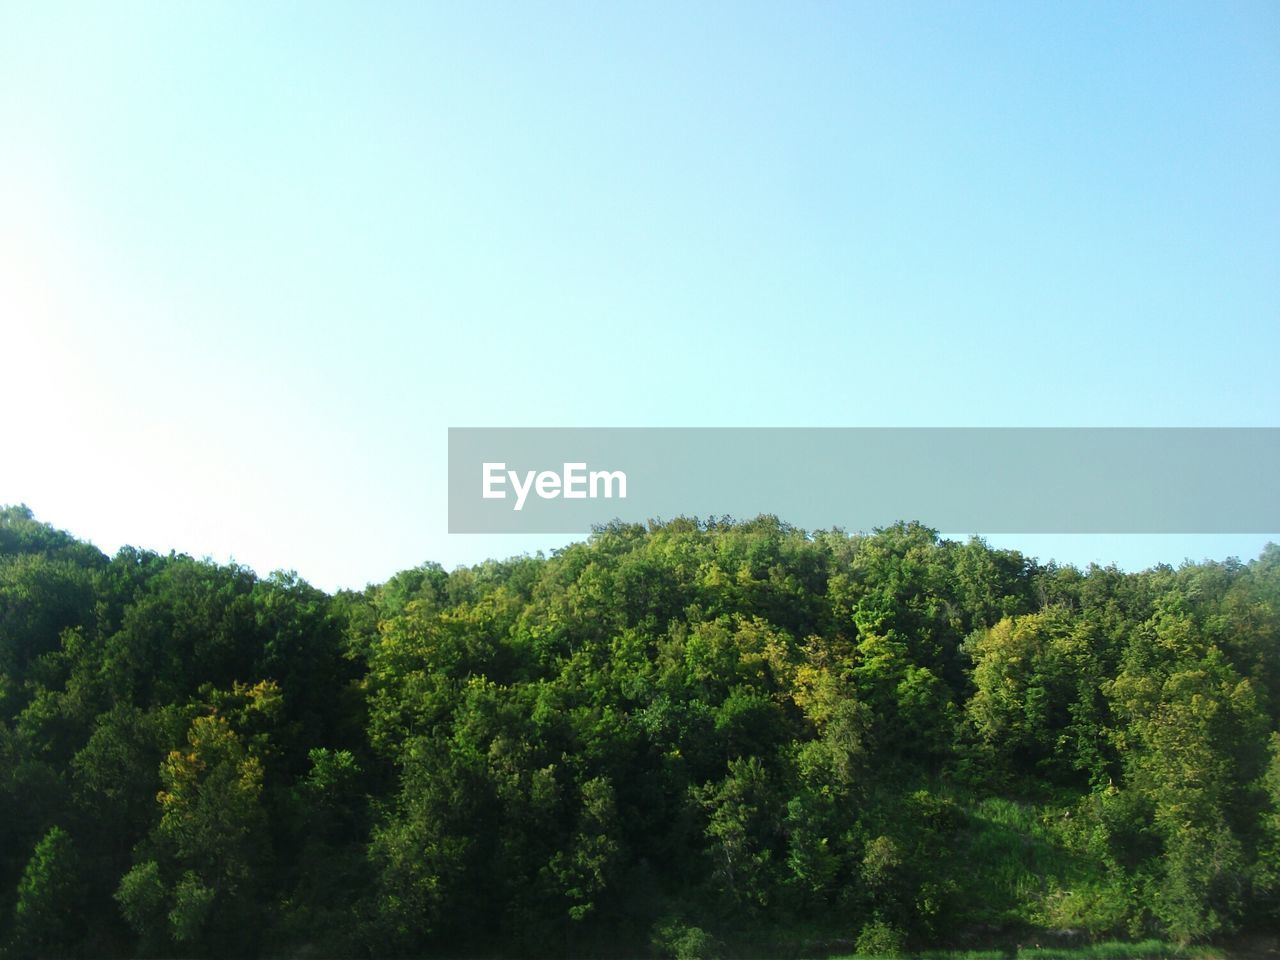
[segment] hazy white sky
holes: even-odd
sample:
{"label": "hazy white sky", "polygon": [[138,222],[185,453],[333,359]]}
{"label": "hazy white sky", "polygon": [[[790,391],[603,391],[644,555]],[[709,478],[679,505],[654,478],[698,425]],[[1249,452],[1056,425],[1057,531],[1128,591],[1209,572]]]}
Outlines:
{"label": "hazy white sky", "polygon": [[[7,422],[0,453],[0,503],[27,502],[40,517],[111,550],[125,542],[298,571],[321,587],[358,586],[429,558],[448,565],[563,543],[566,538],[451,537],[444,531],[447,426],[1275,425],[1280,407],[1280,9],[1271,3],[1007,4],[188,4],[0,4],[0,396]],[[1076,562],[1117,560],[1125,565],[1258,552],[1267,537],[1000,537],[997,542]]]}

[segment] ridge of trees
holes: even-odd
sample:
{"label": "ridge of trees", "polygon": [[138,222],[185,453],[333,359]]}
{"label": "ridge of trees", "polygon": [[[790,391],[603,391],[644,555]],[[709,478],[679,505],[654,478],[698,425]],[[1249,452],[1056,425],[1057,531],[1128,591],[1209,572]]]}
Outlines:
{"label": "ridge of trees", "polygon": [[549,557],[522,557],[448,571],[430,562],[363,590],[325,594],[289,572],[259,577],[246,568],[125,547],[112,558],[14,507],[0,508],[0,956],[623,956],[806,955],[837,948],[884,955],[914,947],[969,946],[1009,937],[1214,939],[1280,924],[1280,548],[1270,544],[1258,559],[1156,567],[1139,573],[1057,566],[904,523],[866,535],[799,531],[772,517],[609,525]]}

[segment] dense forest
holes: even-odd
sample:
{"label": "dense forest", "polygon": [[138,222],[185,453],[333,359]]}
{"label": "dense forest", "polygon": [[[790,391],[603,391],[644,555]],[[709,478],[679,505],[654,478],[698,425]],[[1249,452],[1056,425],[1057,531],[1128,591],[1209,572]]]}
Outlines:
{"label": "dense forest", "polygon": [[772,518],[611,525],[558,552],[448,571],[428,563],[361,591],[329,595],[292,576],[125,547],[112,558],[14,507],[0,511],[0,940],[3,956],[663,956],[875,954],[1046,938],[1157,937],[1184,944],[1276,928],[1280,911],[1280,547],[1253,559],[1141,571],[1055,566],[906,523],[867,535],[796,530]]}

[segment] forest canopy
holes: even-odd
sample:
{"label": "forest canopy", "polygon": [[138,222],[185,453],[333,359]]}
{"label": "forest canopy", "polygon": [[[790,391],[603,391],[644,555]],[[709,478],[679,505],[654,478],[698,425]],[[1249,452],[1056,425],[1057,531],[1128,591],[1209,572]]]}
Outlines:
{"label": "forest canopy", "polygon": [[774,518],[611,525],[558,552],[447,570],[430,562],[363,590],[327,594],[288,572],[259,577],[247,568],[127,547],[111,557],[13,506],[0,511],[0,947],[4,956],[810,956],[833,951],[886,955],[921,947],[963,947],[1031,936],[1068,941],[1153,936],[1180,943],[1219,939],[1280,924],[1280,547],[1250,561],[1208,562],[1136,572],[1055,565],[906,523],[864,535],[795,529]]}

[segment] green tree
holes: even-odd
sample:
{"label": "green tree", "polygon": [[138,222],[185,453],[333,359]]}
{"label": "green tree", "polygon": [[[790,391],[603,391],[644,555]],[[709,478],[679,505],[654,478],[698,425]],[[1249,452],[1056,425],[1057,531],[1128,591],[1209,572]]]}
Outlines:
{"label": "green tree", "polygon": [[68,952],[83,934],[81,907],[82,891],[80,867],[71,835],[57,825],[48,831],[36,846],[18,884],[13,927],[13,952],[15,956],[48,956]]}

